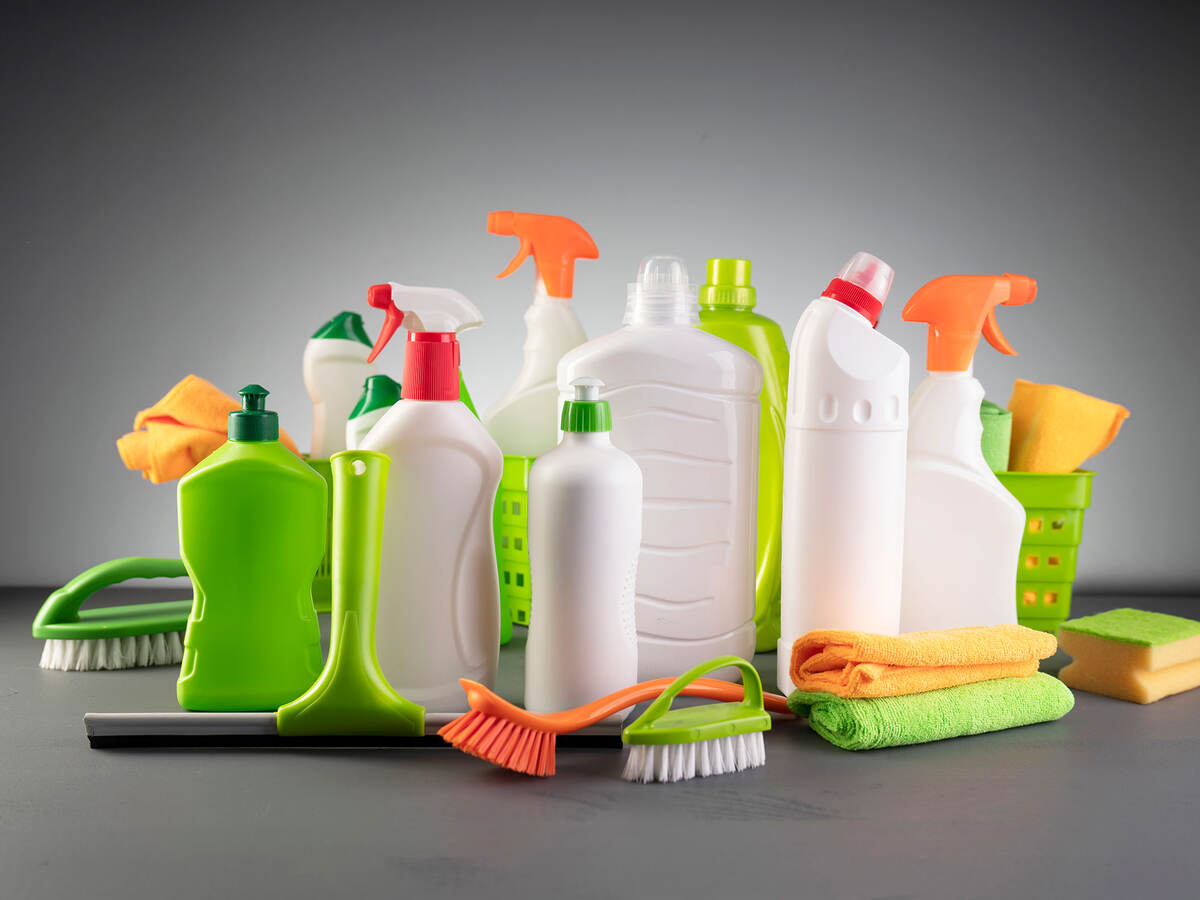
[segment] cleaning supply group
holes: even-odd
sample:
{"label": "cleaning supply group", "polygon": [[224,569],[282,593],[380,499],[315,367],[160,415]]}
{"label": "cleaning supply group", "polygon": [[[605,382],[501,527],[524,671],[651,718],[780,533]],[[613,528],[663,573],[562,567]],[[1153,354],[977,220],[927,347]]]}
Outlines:
{"label": "cleaning supply group", "polygon": [[[311,454],[304,460],[287,448],[263,387],[248,385],[228,417],[228,440],[195,452],[212,434],[212,410],[234,402],[195,378],[140,416],[120,452],[154,481],[177,477],[181,561],[132,559],[97,568],[50,598],[33,631],[50,639],[42,665],[64,669],[179,662],[178,701],[186,711],[270,714],[263,727],[281,734],[422,735],[428,713],[453,745],[523,772],[553,774],[555,737],[585,729],[610,734],[636,702],[655,701],[625,732],[628,779],[670,780],[759,766],[770,715],[796,712],[832,743],[856,749],[930,740],[1058,718],[1074,702],[1061,681],[1037,674],[1037,661],[1053,654],[1066,603],[1031,602],[1017,575],[1034,516],[998,477],[1018,455],[1036,462],[1022,478],[1091,479],[1076,467],[1112,440],[1127,411],[1055,386],[1026,385],[1008,411],[987,404],[971,365],[980,336],[1004,355],[1015,353],[997,326],[995,309],[1032,302],[1036,283],[1024,275],[946,276],[927,283],[906,303],[902,318],[928,327],[927,375],[909,399],[909,354],[876,328],[894,278],[891,266],[867,252],[856,253],[801,314],[789,349],[779,325],[757,313],[748,259],[712,259],[697,293],[681,258],[648,256],[628,287],[622,328],[589,342],[571,304],[576,260],[599,256],[585,229],[563,217],[503,211],[488,216],[488,231],[521,240],[506,277],[532,255],[536,273],[520,372],[493,408],[478,418],[461,375],[458,333],[483,324],[477,306],[453,289],[388,283],[370,286],[366,302],[385,316],[373,343],[358,313],[342,312],[317,331],[303,353],[303,375],[314,409]],[[88,593],[126,577],[185,573],[195,586],[183,640],[170,641],[183,609],[78,611]],[[527,625],[524,710],[494,695],[500,649],[515,623]],[[749,656],[777,650],[777,683],[797,688],[790,698],[765,694]],[[400,383],[378,370],[376,360],[400,328],[408,332]],[[332,603],[331,650],[324,668],[313,598]],[[1027,412],[1062,391],[1069,395],[1057,416]],[[718,704],[670,709],[676,695],[708,697]]]}

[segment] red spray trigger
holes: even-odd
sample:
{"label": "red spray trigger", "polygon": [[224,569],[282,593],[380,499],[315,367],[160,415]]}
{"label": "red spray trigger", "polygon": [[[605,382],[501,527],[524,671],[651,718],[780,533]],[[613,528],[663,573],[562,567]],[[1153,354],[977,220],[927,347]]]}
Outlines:
{"label": "red spray trigger", "polygon": [[368,363],[373,362],[387,344],[398,328],[403,324],[404,312],[397,308],[392,297],[392,289],[389,283],[371,285],[368,290],[368,305],[385,311],[385,320],[370,354],[367,359]]}

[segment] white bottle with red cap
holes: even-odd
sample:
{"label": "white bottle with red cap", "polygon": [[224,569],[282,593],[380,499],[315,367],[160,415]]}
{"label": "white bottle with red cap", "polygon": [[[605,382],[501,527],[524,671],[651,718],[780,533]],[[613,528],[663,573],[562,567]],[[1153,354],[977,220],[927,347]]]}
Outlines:
{"label": "white bottle with red cap", "polygon": [[788,691],[792,645],[797,638],[814,629],[847,629],[894,635],[900,631],[909,356],[904,349],[874,329],[894,276],[890,266],[868,253],[857,253],[802,314],[792,338],[786,425],[783,498],[781,638],[778,643],[777,677],[780,691]]}
{"label": "white bottle with red cap", "polygon": [[391,686],[432,713],[465,711],[466,698],[457,680],[467,678],[492,686],[496,678],[500,634],[498,580],[492,528],[492,508],[502,469],[501,450],[476,417],[460,401],[458,332],[482,324],[480,311],[456,290],[386,284],[371,286],[367,302],[386,311],[386,321],[368,361],[372,362],[400,325],[409,330],[402,380],[402,395],[363,439],[361,449],[386,453],[391,459],[385,506],[376,642],[380,665]]}

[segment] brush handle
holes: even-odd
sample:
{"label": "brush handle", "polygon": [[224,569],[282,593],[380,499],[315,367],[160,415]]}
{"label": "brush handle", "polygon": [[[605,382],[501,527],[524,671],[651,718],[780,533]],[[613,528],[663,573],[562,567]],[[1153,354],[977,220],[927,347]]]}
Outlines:
{"label": "brush handle", "polygon": [[[167,558],[127,557],[108,561],[89,568],[50,595],[37,614],[32,629],[33,637],[45,639],[80,639],[92,637],[119,637],[137,634],[178,631],[184,628],[191,600],[117,608],[129,621],[122,621],[111,607],[89,624],[81,621],[80,609],[86,600],[102,589],[136,578],[187,577],[187,572],[181,560]],[[97,633],[85,633],[84,625]]]}
{"label": "brush handle", "polygon": [[691,684],[705,675],[723,668],[733,666],[742,670],[743,691],[742,704],[745,709],[752,711],[758,711],[764,708],[761,679],[753,665],[740,657],[728,655],[711,659],[695,666],[675,679],[651,704],[631,727],[636,727],[639,723],[655,721],[669,709],[675,698]]}
{"label": "brush handle", "polygon": [[[594,725],[619,711],[656,698],[675,682],[675,678],[666,677],[644,682],[625,688],[578,708],[549,714],[532,713],[504,699],[482,684],[461,678],[460,683],[466,692],[470,709],[508,720],[518,726],[558,734],[566,734]],[[744,694],[742,686],[731,682],[701,677],[687,684],[678,695],[728,702],[743,700]],[[781,714],[793,715],[786,705],[786,698],[777,694],[763,693],[763,702],[768,711]]]}

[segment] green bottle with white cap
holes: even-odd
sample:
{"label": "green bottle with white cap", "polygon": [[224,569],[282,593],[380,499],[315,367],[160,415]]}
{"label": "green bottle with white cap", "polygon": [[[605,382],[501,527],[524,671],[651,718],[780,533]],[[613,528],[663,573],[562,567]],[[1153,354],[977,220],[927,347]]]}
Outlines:
{"label": "green bottle with white cap", "polygon": [[244,408],[229,414],[228,441],[194,467],[178,484],[178,509],[181,556],[194,588],[193,606],[185,634],[183,659],[177,686],[178,701],[184,709],[210,711],[271,711],[303,694],[322,671],[322,652],[311,586],[326,547],[326,484],[318,473],[279,442],[278,414],[265,408],[267,390],[253,383],[239,391]]}
{"label": "green bottle with white cap", "polygon": [[776,322],[755,312],[756,290],[751,283],[751,261],[746,259],[716,258],[708,260],[706,282],[699,290],[700,328],[732,343],[754,356],[763,369],[763,386],[760,393],[760,416],[757,515],[756,593],[756,650],[761,653],[775,649],[780,632],[782,489],[786,403],[789,363],[788,341]]}

